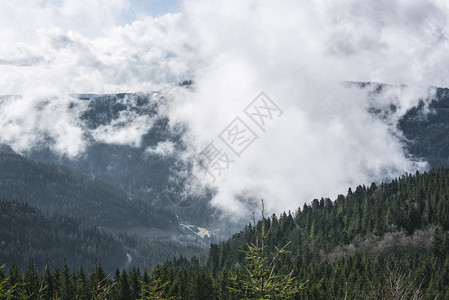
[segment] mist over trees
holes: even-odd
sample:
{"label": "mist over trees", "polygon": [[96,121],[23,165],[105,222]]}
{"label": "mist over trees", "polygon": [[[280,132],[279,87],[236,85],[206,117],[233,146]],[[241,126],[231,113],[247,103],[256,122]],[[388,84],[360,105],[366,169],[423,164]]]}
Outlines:
{"label": "mist over trees", "polygon": [[[98,270],[88,275],[82,271],[63,271],[73,290],[81,282],[86,285],[78,291],[91,291],[87,279],[99,276],[107,286],[120,291],[121,295],[134,295],[142,290],[145,283],[157,279],[164,296],[179,299],[241,299],[232,295],[233,278],[243,278],[252,260],[247,259],[249,245],[256,245],[257,231],[262,232],[262,227],[271,228],[264,241],[265,253],[274,253],[288,243],[289,254],[279,256],[274,265],[277,274],[286,276],[291,272],[295,286],[307,282],[297,294],[291,295],[290,299],[320,299],[327,298],[370,299],[396,299],[392,293],[400,293],[414,299],[449,297],[449,169],[439,169],[420,174],[407,174],[388,183],[376,184],[349,189],[346,196],[341,195],[334,201],[327,199],[316,199],[293,212],[285,212],[279,216],[273,215],[255,224],[250,224],[230,239],[217,244],[211,244],[207,260],[195,257],[189,259],[182,257],[165,262],[151,275],[148,270],[116,271],[114,277],[103,274],[98,275]],[[11,266],[3,278],[8,274],[16,276],[16,281],[24,282],[15,266]],[[53,289],[59,293],[66,287],[56,284]],[[60,269],[50,276],[60,279]],[[39,273],[40,279],[50,275]]]}
{"label": "mist over trees", "polygon": [[[53,156],[45,149],[33,151],[33,159],[62,164],[66,167],[38,162],[15,153],[8,147],[2,145],[0,156],[1,237],[0,262],[5,264],[2,275],[3,293],[38,293],[36,281],[45,282],[52,291],[48,296],[81,294],[95,297],[107,292],[111,299],[131,298],[156,295],[181,299],[239,299],[236,287],[243,289],[249,261],[245,256],[249,249],[257,252],[257,230],[261,230],[262,223],[250,224],[227,240],[210,244],[208,256],[203,245],[210,242],[194,235],[200,231],[196,225],[207,224],[214,215],[213,210],[202,200],[191,206],[177,207],[161,198],[141,199],[151,181],[144,181],[161,171],[158,183],[165,182],[165,170],[172,162],[153,157],[149,163],[157,162],[151,169],[137,168],[138,172],[116,186],[73,171],[99,168],[95,173],[104,181],[115,183],[135,171],[139,149],[130,152],[126,147],[96,144],[89,151],[90,158],[78,163]],[[448,296],[449,209],[449,169],[435,169],[426,173],[406,174],[388,183],[359,186],[333,200],[325,198],[316,199],[293,212],[287,212],[263,219],[270,233],[266,238],[265,253],[274,253],[288,243],[289,254],[280,256],[273,265],[281,278],[293,278],[292,284],[305,287],[289,297],[312,299],[335,298],[372,299],[393,297],[394,292],[416,299]],[[406,113],[399,121],[398,129],[403,133],[411,159],[428,161],[430,167],[446,167],[448,158],[446,132],[449,127],[449,95],[446,89],[437,89],[436,98],[426,108],[423,102]],[[130,108],[106,100],[129,96],[117,95],[94,98],[84,117],[91,129],[110,123],[119,112]],[[168,119],[158,119],[153,131],[149,132],[145,143],[176,139],[167,126]],[[122,228],[156,230],[164,237],[144,237],[120,232]],[[373,117],[387,121],[396,108],[391,105],[370,110]],[[109,160],[111,154],[118,158],[112,164],[129,164],[122,176],[114,177]],[[187,235],[181,231],[180,221],[199,219]],[[136,95],[142,106],[149,105],[148,98]],[[369,83],[356,83],[363,89]],[[156,272],[150,271],[159,264]]]}

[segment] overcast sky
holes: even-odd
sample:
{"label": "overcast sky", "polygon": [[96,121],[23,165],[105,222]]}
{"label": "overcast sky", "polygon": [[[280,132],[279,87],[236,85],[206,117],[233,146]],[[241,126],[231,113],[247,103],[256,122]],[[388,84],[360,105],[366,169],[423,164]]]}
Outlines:
{"label": "overcast sky", "polygon": [[[376,0],[320,1],[194,0],[177,1],[84,0],[36,1],[0,1],[0,85],[2,94],[21,94],[25,100],[19,104],[10,101],[0,104],[0,141],[10,144],[18,151],[32,147],[45,133],[55,140],[54,150],[74,158],[85,149],[84,130],[76,116],[66,111],[68,94],[150,91],[170,86],[187,79],[195,80],[195,91],[176,91],[169,112],[172,122],[183,122],[190,127],[186,139],[191,155],[201,152],[212,140],[220,143],[219,135],[235,117],[244,117],[243,109],[263,90],[283,111],[282,116],[272,122],[267,130],[256,132],[259,137],[216,184],[219,192],[212,203],[234,212],[243,211],[237,196],[265,197],[270,210],[293,209],[315,197],[336,195],[347,191],[348,186],[388,178],[426,167],[409,161],[398,136],[396,121],[406,110],[431,94],[430,86],[448,87],[449,69],[448,25],[449,3],[444,0]],[[347,80],[381,82],[394,85],[387,92],[374,99],[363,92],[342,87],[341,82]],[[366,112],[369,106],[381,107],[390,103],[396,104],[399,109],[388,122],[381,122]],[[135,119],[129,115],[131,136],[143,133],[151,127],[151,120]],[[138,145],[135,138],[118,141],[117,136],[130,137],[122,130],[119,135],[111,137],[100,135],[103,141]],[[53,99],[47,110],[38,104],[49,97]],[[407,84],[407,89],[399,88],[399,84]],[[160,148],[172,149],[168,144]]]}

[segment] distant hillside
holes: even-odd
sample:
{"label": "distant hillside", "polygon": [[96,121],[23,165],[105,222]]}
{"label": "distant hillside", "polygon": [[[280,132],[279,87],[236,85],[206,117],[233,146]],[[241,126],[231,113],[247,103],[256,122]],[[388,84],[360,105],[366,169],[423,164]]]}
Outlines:
{"label": "distant hillside", "polygon": [[[169,120],[164,111],[167,107],[164,92],[92,95],[78,95],[79,101],[87,107],[80,116],[79,120],[85,131],[86,148],[83,154],[75,158],[67,158],[51,151],[51,139],[41,142],[40,146],[32,149],[23,155],[33,160],[45,163],[61,165],[77,173],[82,174],[113,186],[134,198],[139,198],[155,207],[167,209],[178,215],[181,220],[199,225],[208,225],[214,220],[213,210],[209,205],[210,196],[205,198],[179,199],[175,197],[168,197],[168,187],[172,177],[177,178],[178,171],[186,171],[188,167],[179,155],[185,147],[182,142],[181,138],[186,129],[180,124],[175,128],[169,127]],[[148,126],[148,131],[142,130],[143,137],[137,143],[123,142],[112,140],[101,140],[103,135],[114,136],[113,132],[124,132],[130,127],[142,129]],[[157,151],[159,143],[169,145],[169,151],[163,152]],[[182,188],[183,184],[182,180],[177,180],[178,186],[172,188]],[[128,139],[128,136],[121,136],[121,140]]]}
{"label": "distant hillside", "polygon": [[[305,294],[307,299],[319,299],[344,298],[346,284],[350,292],[349,298],[364,299],[381,299],[360,296],[360,294],[370,295],[370,288],[377,288],[385,284],[385,272],[396,269],[403,274],[409,274],[409,279],[427,291],[426,298],[433,299],[437,296],[445,300],[449,295],[449,169],[440,169],[421,174],[409,174],[384,184],[358,187],[354,190],[349,189],[347,196],[339,195],[335,202],[328,199],[316,199],[300,208],[294,213],[283,213],[280,217],[273,216],[265,221],[267,228],[272,226],[268,240],[267,253],[273,251],[275,246],[280,247],[289,241],[293,242],[288,248],[292,253],[281,258],[278,268],[281,273],[293,269],[299,283],[309,280]],[[255,241],[254,227],[250,225],[227,241],[211,246],[208,264],[210,269],[216,271],[246,264],[244,257],[247,244]],[[260,231],[261,222],[257,224]],[[265,201],[276,201],[274,198]]]}
{"label": "distant hillside", "polygon": [[[156,208],[168,209],[182,221],[207,227],[214,223],[217,212],[208,204],[213,195],[212,191],[204,197],[184,199],[175,196],[169,191],[181,189],[185,183],[179,177],[179,171],[188,171],[189,167],[181,158],[185,146],[181,140],[186,129],[180,123],[173,129],[165,111],[167,102],[164,91],[144,94],[140,93],[93,95],[78,95],[79,104],[85,107],[78,120],[84,131],[84,138],[87,142],[85,152],[78,157],[70,158],[51,152],[52,139],[42,140],[39,145],[23,154],[30,159],[50,164],[61,165],[75,172],[111,185],[134,198],[139,198]],[[425,111],[423,103],[409,111],[399,119],[398,131],[404,136],[404,148],[410,159],[427,161],[432,168],[449,167],[449,90],[438,88],[435,97],[431,102],[429,110]],[[374,98],[393,86],[385,84],[362,82],[350,82],[346,86],[369,90],[367,98],[373,98],[369,111],[375,117],[390,123],[390,118],[399,110],[393,98],[391,104],[383,101],[376,102]],[[142,136],[138,143],[123,143],[112,140],[102,140],[101,135],[114,136],[114,132],[119,133],[130,126],[138,128],[148,127],[147,131],[139,131]],[[166,151],[159,151],[158,145],[166,145]],[[141,124],[133,125],[133,120],[143,120]],[[173,177],[178,186],[171,185]]]}
{"label": "distant hillside", "polygon": [[436,99],[432,100],[427,110],[422,103],[418,106],[408,111],[404,117],[400,120],[399,127],[408,140],[408,150],[417,157],[422,158],[429,162],[431,168],[445,167],[449,167],[449,89],[437,88]]}
{"label": "distant hillside", "polygon": [[0,265],[5,264],[9,267],[14,262],[23,270],[33,261],[36,269],[42,272],[47,264],[53,269],[67,264],[70,268],[77,270],[81,268],[90,272],[95,266],[98,246],[98,261],[108,273],[113,272],[116,268],[137,267],[144,269],[150,269],[156,265],[178,256],[190,257],[204,252],[203,248],[191,243],[181,243],[164,239],[148,238],[142,238],[122,233],[118,233],[85,223],[80,219],[68,217],[55,213],[45,213],[27,204],[14,201],[0,200]]}
{"label": "distant hillside", "polygon": [[[404,147],[407,153],[410,154],[410,159],[419,160],[428,162],[430,168],[445,168],[449,167],[449,89],[445,88],[435,88],[436,93],[434,94],[432,99],[420,99],[418,105],[409,109],[398,121],[398,130],[404,137]],[[400,88],[397,86],[393,86],[386,84],[366,82],[347,82],[346,86],[368,90],[368,96],[372,101],[369,111],[372,115],[386,122],[391,122],[390,118],[397,112],[399,103],[394,103],[393,98],[391,103],[383,101],[376,103],[376,97],[381,96],[384,92],[388,92],[390,88]],[[406,89],[406,86],[399,87]]]}
{"label": "distant hillside", "polygon": [[96,251],[98,245],[98,260],[108,270],[112,270],[119,266],[124,267],[127,261],[126,251],[122,241],[115,235],[91,225],[87,225],[80,220],[55,214],[46,214],[35,208],[23,203],[0,200],[0,262],[10,265],[14,262],[23,270],[31,261],[42,271],[46,264],[53,268],[57,266],[62,266],[66,263],[76,269],[82,267],[87,270],[91,270],[95,266]]}
{"label": "distant hillside", "polygon": [[[449,169],[438,169],[425,173],[407,174],[388,183],[359,186],[354,190],[349,189],[347,195],[339,195],[336,200],[316,199],[293,212],[265,217],[265,231],[262,231],[262,221],[249,225],[230,239],[217,244],[211,244],[207,264],[202,264],[196,259],[175,259],[164,264],[158,271],[156,278],[167,283],[164,296],[179,299],[259,299],[264,284],[263,292],[274,296],[280,293],[291,273],[294,286],[305,282],[304,289],[287,299],[449,299]],[[268,265],[279,249],[288,244],[286,251],[278,257],[273,267]],[[261,239],[256,243],[256,230],[268,235],[262,247]],[[269,202],[277,199],[264,199]],[[281,284],[274,284],[280,280]]]}
{"label": "distant hillside", "polygon": [[[166,283],[161,291],[166,298],[183,299],[258,299],[264,283],[264,292],[274,296],[281,292],[277,287],[284,287],[286,279],[278,275],[294,276],[293,285],[305,284],[301,291],[286,299],[449,299],[449,169],[439,169],[425,173],[407,174],[388,183],[359,186],[355,190],[349,189],[347,195],[339,195],[336,200],[316,199],[294,212],[265,218],[265,233],[268,237],[264,241],[264,247],[256,241],[256,230],[262,232],[262,222],[251,224],[228,240],[210,246],[207,264],[196,258],[189,259],[181,258],[168,261],[153,274],[153,278]],[[145,287],[144,282],[150,282],[149,277],[133,270],[133,280],[121,280],[127,274],[116,272],[113,280],[106,284],[120,291],[126,289],[133,283],[133,292]],[[267,263],[273,259],[274,252],[290,242],[286,252],[277,257],[276,263],[268,268],[262,268],[263,261]],[[273,284],[282,279],[282,285]]]}
{"label": "distant hillside", "polygon": [[142,225],[149,227],[155,226],[166,230],[176,223],[176,217],[170,213],[155,209],[149,203],[129,197],[119,190],[113,187],[74,173],[63,167],[38,163],[13,153],[0,152],[0,197],[24,201],[44,211],[54,211],[69,216],[81,218],[87,222],[98,225],[121,229],[127,227]]}

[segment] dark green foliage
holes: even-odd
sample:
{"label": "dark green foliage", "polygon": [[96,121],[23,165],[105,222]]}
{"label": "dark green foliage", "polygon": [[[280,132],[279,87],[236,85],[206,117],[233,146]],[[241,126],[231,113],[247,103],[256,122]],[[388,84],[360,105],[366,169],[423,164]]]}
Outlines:
{"label": "dark green foliage", "polygon": [[4,266],[0,266],[0,299],[3,300],[7,300],[17,298],[18,293],[16,290],[19,285],[19,283],[18,282],[14,282],[14,280],[12,277],[12,275],[6,276],[4,272]]}
{"label": "dark green foliage", "polygon": [[399,122],[399,128],[404,134],[408,141],[408,151],[418,158],[424,158],[433,168],[444,167],[449,167],[449,137],[448,133],[449,129],[449,89],[438,88],[434,99],[430,103],[427,108],[422,101],[418,106],[411,109],[403,116]]}
{"label": "dark green foliage", "polygon": [[[388,184],[360,186],[353,190],[349,189],[347,196],[339,195],[335,201],[327,199],[316,199],[293,214],[284,212],[279,219],[274,216],[264,221],[272,225],[272,233],[267,240],[267,251],[274,251],[274,246],[281,247],[290,240],[293,254],[281,258],[278,265],[283,274],[288,274],[290,266],[294,266],[294,274],[299,282],[309,281],[305,290],[301,293],[303,297],[311,299],[344,298],[347,290],[348,298],[369,298],[370,284],[375,288],[383,285],[393,267],[404,272],[396,276],[406,278],[428,296],[445,295],[449,293],[449,279],[443,266],[449,261],[449,218],[449,170],[441,169],[422,174],[404,175]],[[230,240],[211,247],[208,265],[213,271],[237,265],[245,265],[245,261],[239,254],[246,244],[255,242],[254,228],[250,225]]]}
{"label": "dark green foliage", "polygon": [[[165,291],[167,286],[169,282],[162,282],[159,270],[157,269],[153,271],[153,275],[151,279],[145,279],[145,277],[140,281],[140,285],[139,299],[146,300],[158,300],[167,299],[165,296]],[[169,297],[169,299],[173,299],[175,297]],[[137,299],[136,297],[132,299]]]}
{"label": "dark green foliage", "polygon": [[148,203],[135,199],[131,199],[123,192],[113,187],[74,173],[65,168],[61,167],[34,162],[19,155],[11,153],[0,152],[0,198],[14,199],[25,202],[42,210],[56,212],[66,215],[80,218],[92,224],[114,228],[120,228],[140,225],[145,226],[154,226],[166,229],[171,227],[170,223],[176,220],[175,215],[162,211],[157,211]]}
{"label": "dark green foliage", "polygon": [[118,283],[119,289],[119,297],[117,298],[124,300],[128,300],[132,299],[131,296],[131,292],[127,274],[125,270],[123,270]]}
{"label": "dark green foliage", "polygon": [[[449,221],[448,217],[449,189],[449,170],[441,169],[422,174],[405,175],[387,184],[364,186],[349,190],[346,196],[340,195],[334,202],[327,199],[316,200],[293,213],[289,212],[267,218],[263,222],[272,229],[265,243],[267,253],[276,253],[276,249],[291,241],[289,254],[280,256],[274,266],[279,275],[290,275],[296,278],[295,285],[307,281],[306,288],[292,298],[300,299],[398,299],[398,294],[415,299],[447,299],[449,295]],[[99,266],[87,280],[82,271],[70,273],[67,267],[41,273],[34,271],[32,266],[22,275],[16,265],[12,265],[7,272],[0,273],[0,277],[8,279],[8,286],[15,286],[16,297],[39,293],[39,283],[44,282],[43,299],[56,296],[64,299],[69,292],[90,299],[98,299],[106,295],[111,299],[133,299],[138,294],[151,299],[152,290],[159,298],[190,299],[240,299],[245,295],[232,295],[227,287],[232,284],[245,286],[239,270],[252,265],[241,250],[247,249],[247,245],[256,245],[256,228],[260,229],[263,224],[260,220],[256,225],[250,225],[227,241],[211,246],[208,260],[202,257],[187,259],[182,257],[166,262],[151,275],[132,268],[109,277]],[[237,274],[237,280],[232,281],[232,274]]]}
{"label": "dark green foliage", "polygon": [[96,246],[98,246],[100,259],[105,263],[108,269],[124,263],[126,259],[126,254],[123,243],[117,236],[109,232],[84,223],[82,221],[54,214],[46,214],[28,205],[23,203],[0,200],[0,242],[2,246],[0,250],[0,261],[9,262],[15,261],[23,270],[31,260],[33,264],[29,265],[25,274],[29,284],[36,284],[31,282],[37,267],[42,272],[47,264],[51,266],[64,265],[66,258],[69,266],[89,268],[95,262],[96,252]]}
{"label": "dark green foliage", "polygon": [[[366,91],[369,105],[368,111],[376,118],[387,123],[394,123],[398,122],[398,129],[404,136],[403,142],[411,160],[420,160],[428,162],[430,168],[449,168],[449,89],[445,88],[434,88],[435,94],[431,94],[431,98],[421,99],[417,106],[410,109],[403,115],[399,115],[397,111],[401,111],[401,103],[395,99],[390,98],[390,102],[380,101],[376,101],[376,97],[389,97],[387,92],[391,89],[402,89],[406,90],[407,86],[392,85],[367,82],[345,82],[346,87],[361,89]],[[394,119],[398,117],[397,121]]]}
{"label": "dark green foliage", "polygon": [[27,298],[36,298],[41,295],[40,288],[40,282],[37,280],[39,279],[35,270],[33,262],[31,262],[25,272],[23,278],[23,287],[25,294]]}
{"label": "dark green foliage", "polygon": [[[167,210],[174,213],[184,220],[200,225],[210,224],[213,220],[213,211],[208,202],[209,198],[204,196],[201,200],[197,197],[191,201],[180,203],[175,199],[166,196],[166,190],[172,175],[177,175],[187,167],[180,155],[162,155],[149,153],[148,149],[154,148],[161,142],[171,142],[177,151],[185,149],[182,138],[185,129],[182,123],[172,127],[165,111],[166,105],[165,93],[161,91],[148,93],[130,93],[95,95],[90,94],[78,95],[79,100],[73,99],[72,105],[76,108],[85,107],[79,116],[82,127],[88,129],[84,131],[84,138],[86,142],[86,147],[81,155],[73,159],[50,150],[54,141],[50,138],[26,153],[28,158],[45,163],[62,165],[73,171],[109,184],[134,198],[146,199],[149,211],[156,207],[158,212],[167,214]],[[99,140],[92,132],[110,126],[117,129],[128,126],[128,122],[132,122],[136,118],[148,118],[148,131],[144,132],[140,140],[135,143],[125,144],[111,143]],[[133,216],[128,221],[144,221]],[[79,114],[78,110],[74,109],[73,114]],[[186,89],[189,85],[183,85]]]}
{"label": "dark green foliage", "polygon": [[140,285],[141,275],[139,269],[134,267],[130,272],[129,275],[130,293],[131,299],[137,299],[141,293],[141,289]]}
{"label": "dark green foliage", "polygon": [[288,253],[286,249],[290,243],[289,242],[281,248],[275,247],[275,251],[270,253],[266,250],[269,246],[265,243],[270,234],[273,225],[273,221],[268,229],[265,226],[266,221],[264,217],[264,205],[262,199],[262,217],[260,229],[255,228],[256,235],[256,239],[255,243],[246,243],[248,250],[244,251],[245,255],[246,263],[243,268],[236,268],[232,273],[228,287],[230,292],[238,298],[253,299],[291,299],[303,288],[304,283],[298,286],[295,282],[295,278],[292,276],[293,270],[283,275],[279,275],[277,270],[275,270],[278,261],[282,255]]}
{"label": "dark green foliage", "polygon": [[[44,213],[39,210],[24,203],[13,201],[0,200],[0,262],[11,263],[15,261],[21,270],[30,269],[27,274],[32,271],[28,265],[33,260],[33,272],[43,272],[47,265],[53,268],[57,266],[62,266],[66,263],[72,269],[84,268],[89,270],[95,262],[98,248],[98,258],[107,272],[111,272],[118,267],[123,267],[127,261],[126,252],[132,253],[132,266],[151,267],[168,259],[177,256],[182,253],[189,256],[203,252],[201,248],[191,245],[184,245],[169,241],[159,241],[122,234],[118,234],[106,229],[87,224],[81,220],[50,213]],[[18,266],[14,265],[13,271]]]}

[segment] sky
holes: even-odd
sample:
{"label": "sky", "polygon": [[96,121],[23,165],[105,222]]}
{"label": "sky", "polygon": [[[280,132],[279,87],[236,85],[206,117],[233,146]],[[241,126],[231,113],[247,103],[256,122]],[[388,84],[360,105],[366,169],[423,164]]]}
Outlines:
{"label": "sky", "polygon": [[179,0],[134,0],[129,3],[129,9],[126,11],[121,13],[120,20],[118,25],[123,25],[130,24],[136,20],[136,19],[143,18],[146,16],[159,17],[169,13],[174,14],[179,13],[181,8]]}
{"label": "sky", "polygon": [[[249,199],[265,198],[268,211],[292,210],[316,197],[336,197],[350,186],[365,184],[426,168],[426,164],[409,161],[396,126],[398,119],[421,99],[427,101],[433,94],[432,86],[448,87],[448,65],[449,3],[443,0],[372,0],[322,1],[288,0],[272,1],[250,0],[186,0],[172,1],[88,0],[30,1],[20,0],[0,2],[0,85],[2,94],[23,95],[20,103],[11,99],[0,104],[0,142],[7,143],[19,152],[33,147],[46,136],[52,137],[54,151],[74,159],[86,149],[85,130],[78,117],[83,107],[75,114],[67,110],[71,94],[86,93],[147,92],[155,90],[170,90],[172,99],[166,111],[173,125],[181,123],[190,128],[185,137],[188,152],[176,153],[170,145],[164,144],[152,151],[170,150],[170,154],[187,160],[197,156],[212,142],[230,155],[234,162],[214,183],[201,179],[218,190],[211,204],[235,215],[245,211]],[[131,124],[117,133],[108,127],[95,135],[102,141],[139,146],[138,137],[151,128],[151,121],[131,115],[123,116]],[[242,153],[236,154],[227,146],[222,134],[236,119],[251,128],[257,138]],[[279,109],[262,130],[244,109],[263,91]],[[379,95],[343,86],[344,81],[365,81],[386,83],[392,85]],[[367,113],[370,107],[383,108],[394,103],[399,109],[385,122]],[[185,80],[194,80],[193,90],[174,89],[174,85]],[[204,177],[199,167],[197,176]]]}

